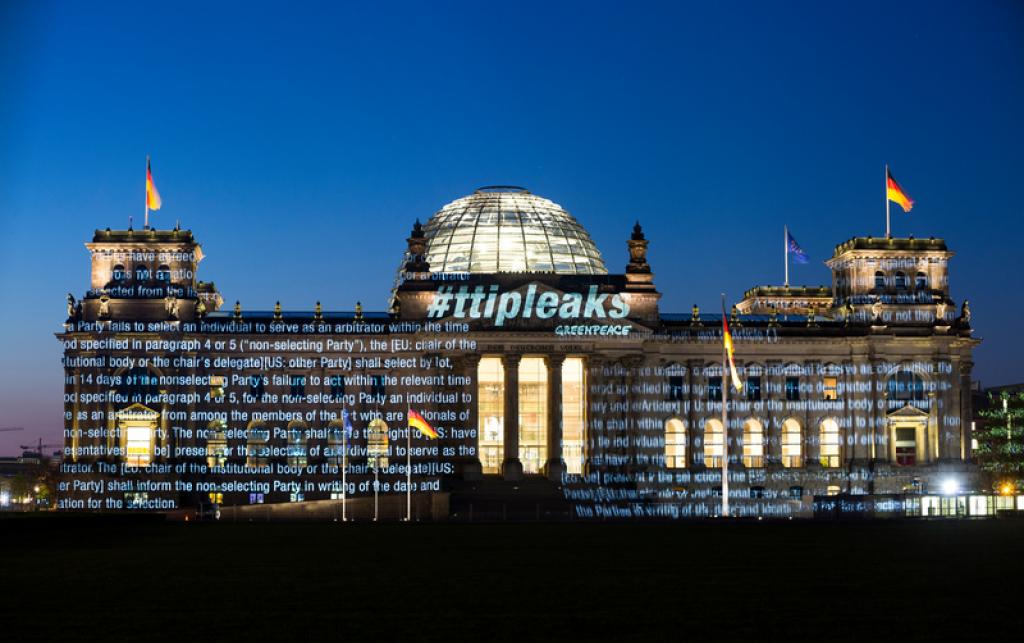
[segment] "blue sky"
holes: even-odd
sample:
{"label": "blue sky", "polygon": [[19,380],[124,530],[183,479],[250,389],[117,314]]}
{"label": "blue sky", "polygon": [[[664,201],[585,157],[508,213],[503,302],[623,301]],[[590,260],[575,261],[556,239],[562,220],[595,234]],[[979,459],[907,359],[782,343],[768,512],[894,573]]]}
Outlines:
{"label": "blue sky", "polygon": [[956,253],[951,265],[953,298],[971,300],[979,347],[974,374],[986,385],[1023,381],[1017,322],[1024,312],[1019,263],[1024,227],[1017,187],[1024,164],[1024,5],[1010,1],[957,2],[387,3],[84,3],[14,1],[0,3],[0,279],[5,296],[0,311],[0,426],[25,425],[21,434],[0,434],[0,454],[38,435],[59,442],[61,424],[59,331],[68,290],[79,297],[89,284],[88,254],[82,245],[96,228],[121,227],[142,217],[145,155],[149,153],[165,205],[152,219],[157,227],[191,227],[205,248],[199,278],[215,281],[227,300],[252,308],[310,308],[317,299],[328,309],[383,308],[410,226],[452,200],[490,183],[522,185],[565,206],[589,229],[612,271],[623,270],[631,223],[639,218],[651,240],[650,258],[666,312],[716,306],[719,291],[736,300],[750,286],[782,281],[781,228],[786,223],[812,260],[791,270],[793,283],[827,284],[830,276],[821,261],[852,235],[884,234],[883,166],[886,162],[917,204],[911,214],[894,211],[894,235],[943,236]]}

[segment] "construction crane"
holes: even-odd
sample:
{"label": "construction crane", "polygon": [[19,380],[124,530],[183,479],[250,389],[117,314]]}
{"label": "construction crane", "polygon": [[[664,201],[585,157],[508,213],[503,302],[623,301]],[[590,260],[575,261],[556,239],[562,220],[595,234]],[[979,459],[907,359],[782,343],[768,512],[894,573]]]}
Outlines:
{"label": "construction crane", "polygon": [[20,445],[20,448],[27,452],[32,452],[31,450],[35,449],[35,452],[41,460],[43,457],[43,448],[63,448],[64,444],[45,444],[42,442],[42,438],[38,438],[36,445]]}

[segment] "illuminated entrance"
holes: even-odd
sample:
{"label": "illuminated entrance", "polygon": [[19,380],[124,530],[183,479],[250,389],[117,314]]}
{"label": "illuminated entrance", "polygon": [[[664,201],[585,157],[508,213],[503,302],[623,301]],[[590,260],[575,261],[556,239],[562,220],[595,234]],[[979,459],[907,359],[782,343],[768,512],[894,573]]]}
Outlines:
{"label": "illuminated entrance", "polygon": [[141,404],[136,403],[116,413],[117,434],[119,438],[119,449],[126,465],[134,467],[147,467],[152,463],[156,450],[156,439],[158,422],[160,417],[159,413]]}

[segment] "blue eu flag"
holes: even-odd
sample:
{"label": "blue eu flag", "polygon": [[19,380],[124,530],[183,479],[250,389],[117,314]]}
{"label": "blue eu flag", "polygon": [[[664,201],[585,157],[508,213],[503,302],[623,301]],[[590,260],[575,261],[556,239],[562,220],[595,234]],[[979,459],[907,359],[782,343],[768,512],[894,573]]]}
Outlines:
{"label": "blue eu flag", "polygon": [[787,230],[787,238],[789,251],[794,257],[797,263],[805,264],[808,263],[808,257],[804,251],[790,233]]}
{"label": "blue eu flag", "polygon": [[354,431],[351,418],[351,414],[347,408],[343,408],[342,413],[343,428],[345,432],[346,438],[351,438]]}

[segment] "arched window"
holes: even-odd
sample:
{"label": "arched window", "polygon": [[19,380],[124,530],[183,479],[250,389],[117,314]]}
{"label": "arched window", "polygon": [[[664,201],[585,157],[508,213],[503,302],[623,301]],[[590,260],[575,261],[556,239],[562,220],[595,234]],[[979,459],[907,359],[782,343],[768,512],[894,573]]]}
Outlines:
{"label": "arched window", "polygon": [[668,468],[686,468],[686,449],[687,443],[685,426],[681,419],[673,418],[666,421],[665,426],[665,466]]}
{"label": "arched window", "polygon": [[169,284],[171,280],[171,275],[170,266],[163,264],[158,267],[156,274],[156,280],[163,284]]}
{"label": "arched window", "polygon": [[928,288],[928,282],[927,275],[923,272],[919,272],[916,274],[915,285],[915,289],[920,290],[924,290]]}
{"label": "arched window", "polygon": [[497,357],[483,357],[478,366],[478,416],[479,454],[483,473],[500,473],[503,460],[504,431],[503,427],[504,413],[504,369],[501,359]]}
{"label": "arched window", "polygon": [[289,465],[299,467],[305,467],[307,462],[307,451],[304,427],[300,423],[292,422],[287,429],[287,460]]}
{"label": "arched window", "polygon": [[207,458],[207,466],[214,467],[224,466],[227,461],[228,444],[226,435],[226,426],[223,420],[214,420],[209,423],[207,427],[206,452]]}
{"label": "arched window", "polygon": [[266,466],[269,462],[269,442],[270,434],[268,429],[264,425],[254,422],[249,425],[246,432],[246,461],[249,466]]}
{"label": "arched window", "polygon": [[895,285],[896,289],[903,290],[907,289],[908,285],[907,275],[901,271],[897,271],[895,275]]}
{"label": "arched window", "polygon": [[763,467],[764,443],[764,437],[763,426],[761,422],[752,418],[745,421],[743,427],[743,464],[747,467]]}
{"label": "arched window", "polygon": [[135,266],[135,280],[142,282],[150,280],[150,271],[148,267],[144,264],[140,264]]}
{"label": "arched window", "polygon": [[840,429],[838,423],[835,419],[830,418],[822,421],[820,425],[819,435],[820,453],[820,461],[823,467],[835,468],[840,466],[841,448],[841,440]]}
{"label": "arched window", "polygon": [[709,419],[705,421],[704,431],[703,460],[706,468],[716,468],[722,466],[724,435],[723,426],[720,420],[714,419]]}
{"label": "arched window", "polygon": [[920,376],[909,370],[901,369],[888,379],[887,386],[888,396],[891,401],[904,402],[924,402],[927,398],[926,389],[924,380]]}
{"label": "arched window", "polygon": [[120,398],[130,404],[134,403],[151,404],[159,395],[159,380],[156,374],[143,367],[135,367],[123,373],[117,388]]}
{"label": "arched window", "polygon": [[118,264],[113,267],[112,273],[112,277],[113,281],[117,282],[121,282],[127,279],[127,274],[124,265]]}
{"label": "arched window", "polygon": [[792,418],[783,421],[781,438],[782,456],[782,463],[784,467],[791,468],[796,468],[801,467],[803,463],[802,442],[802,434],[801,427],[798,421]]}
{"label": "arched window", "polygon": [[877,289],[885,289],[885,276],[884,272],[880,271],[876,271],[874,278],[874,287]]}
{"label": "arched window", "polygon": [[328,426],[327,447],[324,455],[328,463],[337,466],[342,466],[346,441],[344,434],[343,422],[340,420],[333,420]]}

